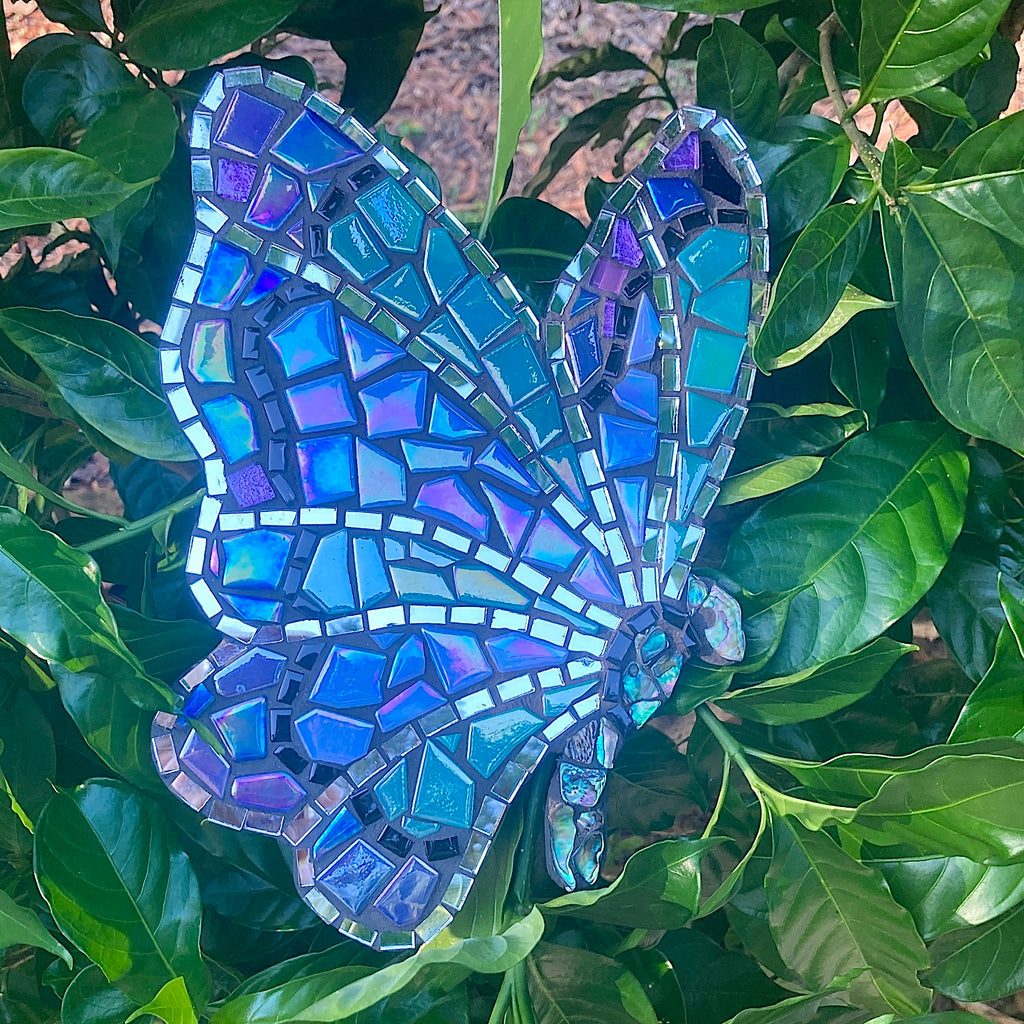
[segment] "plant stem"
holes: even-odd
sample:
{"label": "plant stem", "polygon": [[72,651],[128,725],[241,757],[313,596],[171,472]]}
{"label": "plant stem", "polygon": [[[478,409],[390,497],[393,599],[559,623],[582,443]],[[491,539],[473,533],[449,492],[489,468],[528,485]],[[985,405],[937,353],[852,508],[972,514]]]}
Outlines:
{"label": "plant stem", "polygon": [[493,1007],[486,1024],[502,1024],[511,1003],[513,983],[513,974],[511,970],[505,972]]}
{"label": "plant stem", "polygon": [[515,965],[512,969],[515,1006],[515,1018],[518,1024],[534,1024],[535,1018],[532,1005],[529,998],[529,993],[527,971],[527,961],[524,959]]}
{"label": "plant stem", "polygon": [[732,760],[732,756],[728,751],[724,751],[722,778],[715,806],[702,834],[701,839],[709,838],[718,822],[728,791]]}
{"label": "plant stem", "polygon": [[118,544],[147,532],[159,523],[168,521],[181,512],[193,507],[204,497],[206,490],[202,489],[192,493],[149,515],[134,521],[124,528],[78,546],[78,550],[89,553]]}

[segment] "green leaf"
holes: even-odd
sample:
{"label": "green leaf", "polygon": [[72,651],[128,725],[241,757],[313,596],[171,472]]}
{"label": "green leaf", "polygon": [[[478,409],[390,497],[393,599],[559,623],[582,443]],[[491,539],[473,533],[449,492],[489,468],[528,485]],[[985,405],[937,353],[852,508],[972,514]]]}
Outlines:
{"label": "green leaf", "polygon": [[967,220],[931,195],[909,193],[903,215],[902,298],[896,312],[909,358],[936,407],[953,425],[973,435],[992,439],[1015,450],[1024,450],[1024,344],[1018,327],[1024,317],[1024,280],[1019,271],[1024,262],[1024,250],[972,220]]}
{"label": "green leaf", "polygon": [[765,884],[772,934],[787,965],[799,973],[813,991],[827,985],[837,976],[861,970],[851,983],[851,994],[856,1005],[879,1012],[915,1013],[928,1010],[931,994],[919,983],[916,972],[928,966],[928,954],[908,912],[894,901],[880,873],[855,861],[824,833],[808,831],[793,821],[772,822],[773,853]]}
{"label": "green leaf", "polygon": [[134,10],[125,32],[124,46],[129,56],[142,65],[161,70],[188,70],[205,66],[219,56],[244,47],[270,31],[298,6],[298,0],[144,0]]}
{"label": "green leaf", "polygon": [[49,376],[63,399],[91,426],[123,448],[144,457],[167,461],[188,461],[194,457],[168,407],[158,382],[156,349],[134,333],[112,322],[63,312],[21,306],[0,310],[0,327],[14,344],[31,356]]}
{"label": "green leaf", "polygon": [[0,150],[0,230],[6,231],[59,220],[92,217],[115,207],[141,188],[146,187],[146,183],[128,184],[114,177],[101,165],[90,158],[63,150],[38,147],[34,148]]}
{"label": "green leaf", "polygon": [[105,31],[106,27],[99,0],[42,0],[37,4],[48,19],[62,23],[71,28],[86,32]]}
{"label": "green leaf", "polygon": [[79,144],[78,152],[94,159],[123,181],[139,182],[159,176],[170,162],[180,121],[173,105],[166,95],[154,89],[128,94],[121,103],[102,114],[86,131]]}
{"label": "green leaf", "polygon": [[864,0],[862,7],[862,27],[859,51],[861,87],[859,103],[874,102],[913,94],[942,80],[965,65],[985,48],[1006,8],[1006,0],[901,0],[897,4],[881,0]]}
{"label": "green leaf", "polygon": [[861,257],[870,234],[871,214],[874,204],[872,200],[859,204],[840,204],[827,207],[813,219],[798,237],[780,270],[773,288],[771,306],[755,340],[753,352],[759,366],[768,371],[788,364],[787,355],[813,337],[825,324],[840,300]]}
{"label": "green leaf", "polygon": [[718,501],[720,505],[725,506],[779,492],[811,478],[817,473],[824,461],[823,457],[811,456],[792,456],[788,458],[771,462],[730,476],[723,485]]}
{"label": "green leaf", "polygon": [[129,1024],[141,1017],[150,1014],[160,1019],[166,1024],[197,1024],[195,1012],[187,990],[184,978],[179,976],[166,983],[152,1000],[127,1017],[125,1024]]}
{"label": "green leaf", "polygon": [[5,949],[14,945],[26,945],[43,949],[61,958],[70,968],[73,962],[71,955],[66,948],[49,933],[31,910],[16,903],[6,891],[0,889],[0,948]]}
{"label": "green leaf", "polygon": [[872,425],[877,421],[879,409],[886,394],[890,365],[890,336],[893,330],[889,317],[881,313],[869,312],[865,317],[859,317],[839,330],[829,341],[830,367],[830,379],[838,391],[853,405],[866,413]]}
{"label": "green leaf", "polygon": [[1021,691],[1024,678],[1024,663],[1017,639],[1009,625],[1004,625],[997,639],[992,664],[966,702],[950,736],[951,743],[1007,736],[1017,739],[1024,739],[1024,702]]}
{"label": "green leaf", "polygon": [[855,702],[872,691],[895,663],[907,653],[917,649],[912,645],[903,644],[883,636],[850,655],[834,659],[813,670],[768,680],[726,694],[717,701],[731,713],[743,718],[771,725],[779,725],[822,718]]}
{"label": "green leaf", "polygon": [[778,117],[778,76],[774,62],[766,49],[741,27],[726,19],[715,19],[711,34],[698,46],[696,80],[698,104],[717,110],[720,115],[729,118],[741,132],[763,139],[768,137]]}
{"label": "green leaf", "polygon": [[543,57],[542,14],[540,0],[498,0],[499,26],[499,98],[493,167],[481,229],[485,231],[505,187],[506,175],[512,163],[520,134],[531,113],[531,86],[539,70]]}
{"label": "green leaf", "polygon": [[526,961],[530,1000],[536,1024],[656,1024],[657,1018],[642,987],[633,974],[616,961],[587,950],[542,942]]}
{"label": "green leaf", "polygon": [[61,1024],[108,1024],[124,1021],[138,1005],[137,1001],[130,998],[118,988],[107,981],[99,967],[91,964],[73,978],[64,995],[61,1006]]}
{"label": "green leaf", "polygon": [[681,838],[656,843],[633,854],[627,861],[621,874],[607,887],[568,893],[542,904],[542,910],[554,913],[563,913],[604,923],[651,929],[670,929],[683,927],[696,911],[700,895],[700,861],[704,852],[721,840],[698,840]]}
{"label": "green leaf", "polygon": [[793,996],[772,1006],[745,1010],[733,1017],[728,1024],[866,1024],[873,1016],[873,1012],[850,1007],[843,992],[837,991]]}
{"label": "green leaf", "polygon": [[[662,11],[691,12],[695,14],[715,16],[753,9],[767,5],[774,0],[748,0],[744,3],[740,3],[736,0],[635,0],[639,6]],[[601,3],[607,3],[618,2],[618,0],[597,0]]]}
{"label": "green leaf", "polygon": [[37,700],[22,684],[8,681],[0,703],[0,742],[2,746],[0,757],[3,778],[18,804],[31,821],[35,821],[47,801],[53,795],[56,776],[56,754],[53,732],[48,719]]}
{"label": "green leaf", "polygon": [[964,119],[973,128],[977,128],[977,124],[964,99],[946,86],[937,85],[923,89],[914,94],[913,98],[916,102],[941,115],[952,118],[958,117]]}
{"label": "green leaf", "polygon": [[199,950],[201,907],[198,884],[187,857],[169,837],[159,807],[123,783],[94,779],[72,791],[56,793],[42,814],[35,835],[35,869],[37,881],[61,930],[127,994],[140,1001],[151,999],[168,981],[183,976],[193,1001],[204,1006],[210,980]]}
{"label": "green leaf", "polygon": [[532,92],[537,93],[556,80],[572,82],[606,72],[637,71],[649,71],[647,64],[637,55],[606,41],[595,47],[587,47],[560,61],[538,76],[533,83]]}
{"label": "green leaf", "polygon": [[484,973],[503,973],[522,961],[540,940],[544,927],[543,918],[539,910],[533,908],[528,915],[497,935],[457,939],[447,930],[411,957],[377,970],[348,967],[280,985],[266,991],[248,994],[225,1002],[211,1017],[210,1024],[274,1024],[293,1019],[308,1024],[332,1024],[357,1014],[412,982],[423,969],[438,965],[453,965]]}
{"label": "green leaf", "polygon": [[935,580],[962,525],[967,485],[967,461],[953,433],[932,425],[904,422],[885,424],[846,443],[811,479],[769,500],[735,530],[727,552],[723,571],[750,593],[793,593],[793,601],[779,648],[768,667],[778,675],[788,675],[851,652],[883,632],[915,605]]}
{"label": "green leaf", "polygon": [[822,403],[785,407],[768,403],[754,403],[749,411],[744,430],[744,444],[739,447],[733,462],[733,471],[760,465],[788,456],[824,454],[834,449],[867,426],[867,419],[862,411],[838,404]]}

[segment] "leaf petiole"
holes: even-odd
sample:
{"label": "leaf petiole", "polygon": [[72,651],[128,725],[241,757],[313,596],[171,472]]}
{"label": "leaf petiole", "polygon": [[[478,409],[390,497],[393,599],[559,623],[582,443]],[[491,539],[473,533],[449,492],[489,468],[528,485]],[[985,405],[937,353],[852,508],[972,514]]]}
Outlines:
{"label": "leaf petiole", "polygon": [[134,521],[122,529],[79,545],[78,550],[89,553],[122,543],[147,532],[161,523],[169,523],[174,516],[195,506],[207,492],[203,489],[192,493],[147,516]]}

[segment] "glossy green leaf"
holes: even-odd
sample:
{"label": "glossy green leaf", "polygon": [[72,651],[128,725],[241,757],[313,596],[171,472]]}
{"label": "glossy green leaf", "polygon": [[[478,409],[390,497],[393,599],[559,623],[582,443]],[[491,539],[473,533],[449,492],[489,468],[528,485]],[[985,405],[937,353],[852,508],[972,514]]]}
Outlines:
{"label": "glossy green leaf", "polygon": [[506,177],[515,153],[519,136],[531,112],[531,88],[543,58],[542,14],[540,0],[499,0],[499,98],[493,166],[482,225],[485,229],[505,188]]}
{"label": "glossy green leaf", "polygon": [[56,769],[56,753],[53,732],[48,719],[37,700],[20,681],[11,681],[6,686],[0,701],[0,768],[7,787],[29,819],[34,822],[55,789]]}
{"label": "glossy green leaf", "polygon": [[867,426],[867,419],[862,411],[839,404],[819,403],[786,407],[768,403],[756,403],[750,408],[744,429],[744,443],[738,449],[732,465],[735,472],[792,456],[827,454]]}
{"label": "glossy green leaf", "polygon": [[138,1002],[107,981],[99,967],[91,964],[75,976],[68,986],[61,1003],[61,1024],[111,1024],[123,1022],[138,1006]]}
{"label": "glossy green leaf", "polygon": [[128,184],[115,177],[93,159],[63,150],[40,148],[0,150],[0,230],[9,230],[66,219],[91,217],[111,209],[145,186],[145,183]]}
{"label": "glossy green leaf", "polygon": [[177,976],[163,986],[153,999],[130,1015],[126,1020],[125,1024],[150,1015],[157,1017],[166,1024],[197,1024],[195,1012],[184,979]]}
{"label": "glossy green leaf", "polygon": [[724,506],[776,493],[813,477],[821,467],[824,458],[814,456],[793,456],[789,458],[771,462],[731,476],[724,483],[718,502]]}
{"label": "glossy green leaf", "polygon": [[656,843],[633,854],[627,861],[621,874],[607,887],[568,893],[547,902],[541,908],[548,912],[569,914],[591,920],[637,928],[662,929],[680,928],[692,917],[698,906],[700,894],[700,860],[705,851],[720,840],[701,840],[680,838]]}
{"label": "glossy green leaf", "polygon": [[170,162],[180,121],[171,102],[163,92],[153,89],[130,93],[122,102],[108,110],[92,123],[79,142],[78,152],[94,159],[123,181],[138,182],[157,177]]}
{"label": "glossy green leaf", "polygon": [[169,684],[175,683],[194,665],[206,657],[224,637],[206,622],[193,619],[167,620],[151,619],[120,606],[112,608],[121,638],[151,676]]}
{"label": "glossy green leaf", "polygon": [[105,31],[106,27],[99,0],[41,0],[38,5],[40,10],[51,20],[63,23],[70,28],[88,32],[97,31]]}
{"label": "glossy green leaf", "polygon": [[840,975],[861,970],[851,983],[851,994],[856,1005],[879,1012],[913,1013],[928,1010],[931,994],[918,981],[917,972],[928,966],[928,954],[908,912],[893,899],[880,873],[855,861],[824,833],[807,831],[794,822],[787,820],[772,825],[773,853],[765,884],[771,929],[785,963],[799,973],[813,991],[821,988]]}
{"label": "glossy green leaf", "polygon": [[1022,681],[1024,677],[1024,663],[1017,640],[1009,625],[1004,625],[997,639],[992,664],[968,699],[956,722],[949,741],[953,743],[1005,736],[1024,739],[1024,700],[1022,696]]}
{"label": "glossy green leaf", "polygon": [[854,406],[864,411],[873,425],[877,419],[879,409],[886,394],[891,363],[890,354],[890,337],[893,330],[885,314],[869,312],[841,328],[829,341],[830,367],[829,377],[836,389]]}
{"label": "glossy green leaf", "polygon": [[851,440],[825,462],[815,477],[769,500],[736,530],[729,545],[723,570],[751,593],[794,593],[783,638],[769,668],[777,675],[788,675],[851,652],[880,634],[915,605],[936,578],[962,525],[967,485],[967,461],[953,433],[931,425],[907,422],[886,424]]}
{"label": "glossy green leaf", "polygon": [[154,68],[187,70],[204,66],[220,56],[242,48],[274,28],[299,4],[297,0],[169,0],[144,0],[134,9],[125,33],[125,48],[132,59],[143,65]]}
{"label": "glossy green leaf", "polygon": [[947,933],[938,939],[931,947],[932,966],[926,979],[946,996],[965,1001],[988,1001],[1008,996],[1024,987],[1024,903],[1000,917],[979,926]]}
{"label": "glossy green leaf", "polygon": [[0,330],[44,369],[63,398],[87,423],[124,449],[145,457],[168,461],[188,461],[194,457],[168,407],[158,382],[156,349],[138,335],[107,320],[78,316],[58,310],[12,307],[0,311]]}
{"label": "glossy green leaf", "polygon": [[55,794],[40,819],[35,834],[35,868],[37,881],[61,930],[126,993],[140,1001],[152,999],[169,980],[182,976],[196,1005],[203,1006],[208,989],[208,974],[199,952],[201,909],[198,884],[187,857],[171,839],[158,806],[123,783],[95,779],[72,791]]}
{"label": "glossy green leaf", "polygon": [[913,94],[942,80],[966,64],[983,50],[1006,8],[1005,0],[902,0],[898,4],[880,0],[864,0],[859,54],[862,102],[871,102]]}
{"label": "glossy green leaf", "polygon": [[746,688],[734,690],[720,698],[720,702],[729,712],[742,718],[771,725],[778,725],[822,718],[855,702],[872,691],[897,661],[915,648],[883,636],[850,655],[834,659],[812,671],[799,673],[793,676],[769,679]]}
{"label": "glossy green leaf", "polygon": [[538,92],[554,81],[560,80],[570,82],[590,77],[606,72],[635,71],[648,70],[647,65],[640,57],[609,42],[605,41],[594,47],[585,48],[558,62],[538,76],[533,83],[533,93]]}
{"label": "glossy green leaf", "polygon": [[657,1018],[637,978],[618,962],[588,950],[542,942],[526,961],[530,1003],[536,1024],[656,1024]]}
{"label": "glossy green leaf", "polygon": [[955,118],[963,118],[973,128],[978,127],[964,99],[951,89],[945,86],[938,85],[919,90],[914,96],[915,101],[932,111],[946,117]]}
{"label": "glossy green leaf", "polygon": [[780,270],[773,289],[771,306],[754,342],[754,358],[763,369],[770,370],[787,364],[787,354],[803,345],[823,327],[841,299],[865,248],[870,231],[873,201],[859,204],[840,204],[827,207],[812,220],[796,240]]}
{"label": "glossy green leaf", "polygon": [[71,968],[73,959],[67,949],[50,934],[33,911],[20,905],[4,890],[0,890],[0,948],[4,949],[16,945],[27,945],[45,950],[61,958]]}
{"label": "glossy green leaf", "polygon": [[872,1011],[852,1008],[842,992],[827,992],[793,996],[772,1006],[745,1010],[734,1016],[728,1024],[866,1024],[875,1016]]}
{"label": "glossy green leaf", "polygon": [[[636,0],[639,6],[665,11],[690,12],[697,14],[713,16],[732,13],[744,10],[748,10],[767,5],[773,0],[750,0],[742,5],[735,0]],[[618,2],[618,0],[597,0],[601,3],[607,3]]]}
{"label": "glossy green leaf", "polygon": [[696,79],[698,104],[717,110],[721,116],[728,117],[741,132],[760,138],[767,138],[775,124],[778,114],[778,77],[774,62],[766,49],[741,27],[726,19],[715,19],[710,35],[698,46]]}

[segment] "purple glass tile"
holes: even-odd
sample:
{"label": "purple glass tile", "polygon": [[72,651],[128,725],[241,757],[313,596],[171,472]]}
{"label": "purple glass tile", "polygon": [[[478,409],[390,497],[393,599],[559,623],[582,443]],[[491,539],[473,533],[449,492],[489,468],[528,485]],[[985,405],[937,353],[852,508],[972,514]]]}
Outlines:
{"label": "purple glass tile", "polygon": [[457,630],[423,629],[422,633],[427,642],[431,657],[446,692],[455,693],[491,677],[492,671],[484,655],[478,640],[472,633]]}
{"label": "purple glass tile", "polygon": [[248,223],[268,231],[274,231],[281,227],[300,200],[301,196],[298,179],[292,175],[272,164],[267,165],[259,187],[245,218]]}
{"label": "purple glass tile", "polygon": [[277,126],[284,113],[282,109],[244,91],[236,91],[228,102],[226,110],[214,139],[226,147],[250,156],[257,156],[271,134]]}
{"label": "purple glass tile", "polygon": [[372,438],[384,438],[422,430],[424,425],[427,387],[427,373],[414,371],[394,374],[378,382],[364,387],[358,396],[365,412],[368,436]]}
{"label": "purple glass tile", "polygon": [[218,694],[225,695],[240,694],[276,684],[287,662],[285,656],[260,648],[253,648],[214,675],[214,684]]}
{"label": "purple glass tile", "polygon": [[616,305],[615,301],[609,299],[604,302],[602,322],[602,336],[606,338],[614,337],[615,332],[615,327]]}
{"label": "purple glass tile", "polygon": [[414,503],[416,509],[464,530],[481,540],[487,540],[489,525],[489,518],[466,484],[457,477],[447,476],[424,484],[420,489]]}
{"label": "purple glass tile", "polygon": [[200,783],[219,797],[223,797],[229,774],[229,766],[222,756],[193,730],[182,748],[178,759]]}
{"label": "purple glass tile", "polygon": [[239,508],[250,508],[274,498],[275,492],[262,466],[255,464],[227,475],[227,484]]}
{"label": "purple glass tile", "polygon": [[225,158],[218,160],[217,169],[216,194],[221,198],[237,202],[247,202],[251,194],[257,169],[256,165],[246,162]]}
{"label": "purple glass tile", "polygon": [[273,772],[235,778],[231,788],[232,797],[240,805],[258,810],[282,813],[292,810],[307,794],[289,774],[281,772]]}
{"label": "purple glass tile", "polygon": [[344,853],[319,876],[318,884],[326,888],[356,914],[360,913],[373,894],[393,871],[394,865],[385,857],[361,839],[357,839]]}
{"label": "purple glass tile", "polygon": [[510,673],[516,673],[529,670],[544,669],[565,664],[568,658],[568,653],[564,648],[521,634],[508,634],[486,640],[487,647],[499,671]]}
{"label": "purple glass tile", "polygon": [[614,260],[637,269],[643,261],[644,257],[635,232],[630,222],[624,218],[616,218],[614,230],[612,255]]}
{"label": "purple glass tile", "polygon": [[609,293],[619,294],[629,274],[629,268],[606,258],[596,260],[591,275],[590,284],[593,288]]}
{"label": "purple glass tile", "polygon": [[683,138],[665,158],[662,163],[663,168],[667,171],[694,170],[700,167],[700,160],[699,137],[697,132],[692,132]]}
{"label": "purple glass tile", "polygon": [[300,249],[304,248],[304,221],[301,217],[294,225],[287,230],[287,235]]}
{"label": "purple glass tile", "polygon": [[445,704],[445,699],[423,680],[419,680],[379,708],[375,714],[382,730],[390,732]]}

